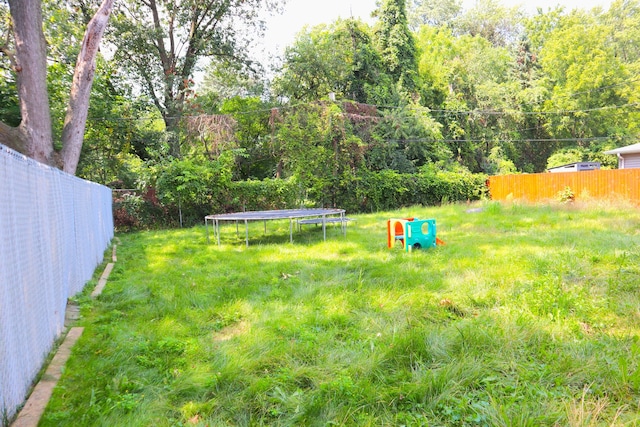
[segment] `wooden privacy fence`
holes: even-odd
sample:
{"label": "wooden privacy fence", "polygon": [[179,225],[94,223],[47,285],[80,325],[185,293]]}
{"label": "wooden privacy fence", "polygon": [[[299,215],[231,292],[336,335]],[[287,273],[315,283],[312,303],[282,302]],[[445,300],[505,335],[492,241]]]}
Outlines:
{"label": "wooden privacy fence", "polygon": [[640,203],[640,169],[620,169],[618,170],[598,170],[578,172],[551,173],[493,176],[489,180],[489,188],[492,200],[501,200],[520,199],[532,202],[538,202],[559,199],[559,193],[569,188],[576,200],[591,198],[596,199],[622,199]]}

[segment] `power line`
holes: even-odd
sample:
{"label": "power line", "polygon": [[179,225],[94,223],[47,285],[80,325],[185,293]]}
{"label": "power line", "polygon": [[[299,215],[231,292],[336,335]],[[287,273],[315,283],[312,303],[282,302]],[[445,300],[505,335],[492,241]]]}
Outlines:
{"label": "power line", "polygon": [[[516,115],[546,116],[551,115],[564,115],[586,113],[609,110],[615,110],[640,106],[640,102],[634,102],[621,105],[612,105],[583,109],[566,110],[544,111],[525,111],[513,110],[509,111],[489,110],[458,110],[436,109],[430,109],[426,107],[413,107],[387,106],[371,104],[360,104],[370,107],[374,107],[380,109],[400,109],[404,108],[421,111],[428,114],[439,113],[440,117],[446,114],[459,115],[499,116]],[[203,114],[199,115],[169,116],[164,118],[154,117],[133,117],[129,118],[119,117],[89,117],[88,120],[95,121],[148,121],[183,118],[195,118],[212,114]],[[290,106],[282,106],[255,110],[221,114],[214,114],[224,116],[245,115],[269,112],[275,110],[280,111],[292,109],[297,107],[312,104],[310,103],[303,103]],[[355,113],[341,113],[344,114],[359,115]]]}
{"label": "power line", "polygon": [[535,143],[554,142],[585,142],[602,141],[614,139],[635,139],[634,137],[626,136],[614,136],[610,137],[592,137],[578,138],[574,137],[570,138],[561,138],[533,139],[525,138],[513,139],[509,138],[505,139],[496,139],[492,138],[480,139],[476,138],[468,139],[446,139],[424,138],[412,138],[390,139],[386,139],[387,142],[430,142],[461,143],[465,142],[474,143],[483,143],[487,142],[500,143],[531,142]]}

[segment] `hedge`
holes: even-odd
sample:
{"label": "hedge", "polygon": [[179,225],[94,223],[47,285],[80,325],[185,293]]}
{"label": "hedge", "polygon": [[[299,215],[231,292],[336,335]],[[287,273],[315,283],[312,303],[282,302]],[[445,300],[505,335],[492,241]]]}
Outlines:
{"label": "hedge", "polygon": [[[183,217],[188,219],[185,225],[193,225],[203,221],[203,212],[212,214],[226,212],[283,209],[318,206],[327,207],[339,207],[352,214],[389,210],[415,205],[438,205],[442,203],[474,200],[478,200],[487,194],[486,182],[488,177],[482,174],[472,174],[468,172],[429,171],[416,174],[401,174],[391,170],[367,172],[354,176],[343,176],[328,182],[317,181],[312,188],[307,188],[295,179],[268,179],[260,181],[231,182],[223,188],[217,187],[198,205],[189,207],[190,212],[183,212]],[[129,207],[127,213],[129,217],[125,223],[119,223],[120,218],[116,218],[117,229],[130,228],[134,223],[136,227],[151,228],[175,226],[177,211],[175,206],[164,206],[165,218],[158,218],[159,206],[149,203],[139,203]],[[147,209],[152,209],[155,215],[150,215]],[[148,222],[153,217],[157,222]]]}

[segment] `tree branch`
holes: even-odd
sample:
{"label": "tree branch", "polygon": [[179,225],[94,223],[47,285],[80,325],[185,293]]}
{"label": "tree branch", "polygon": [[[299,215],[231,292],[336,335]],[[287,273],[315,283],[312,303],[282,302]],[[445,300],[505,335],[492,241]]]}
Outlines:
{"label": "tree branch", "polygon": [[150,9],[151,9],[156,37],[155,43],[159,53],[165,75],[171,71],[172,65],[164,45],[164,41],[161,36],[162,32],[162,24],[161,24],[157,7],[155,0],[150,0],[147,4]]}
{"label": "tree branch", "polygon": [[77,60],[73,78],[70,97],[62,133],[62,139],[63,147],[60,154],[63,162],[63,170],[71,174],[75,174],[83,142],[89,104],[89,100],[95,71],[95,65],[101,39],[107,25],[113,6],[114,0],[103,0],[101,5],[87,26],[79,55]]}
{"label": "tree branch", "polygon": [[13,127],[6,124],[0,121],[0,143],[9,147],[23,154],[28,155],[27,142],[19,128]]}

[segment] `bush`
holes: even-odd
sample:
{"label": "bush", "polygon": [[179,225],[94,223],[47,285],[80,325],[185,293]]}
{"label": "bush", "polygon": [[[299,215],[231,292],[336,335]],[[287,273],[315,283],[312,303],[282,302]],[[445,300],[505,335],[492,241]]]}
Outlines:
{"label": "bush", "polygon": [[284,180],[280,179],[266,179],[261,181],[254,180],[233,182],[229,185],[228,193],[230,196],[228,201],[222,204],[226,212],[237,211],[244,211],[282,209],[286,209],[299,207],[303,199],[303,192],[298,184],[295,180],[291,179]]}
{"label": "bush", "polygon": [[337,199],[336,206],[341,207],[351,212],[368,212],[384,210],[393,210],[399,208],[418,204],[423,205],[437,205],[448,202],[479,200],[487,194],[486,184],[487,176],[482,174],[472,174],[467,171],[442,171],[424,170],[417,174],[401,174],[391,170],[386,170],[378,172],[366,172],[357,177],[351,182],[341,182],[342,193]]}
{"label": "bush", "polygon": [[115,229],[118,231],[130,231],[134,229],[146,229],[166,227],[176,225],[170,221],[167,208],[161,205],[155,194],[155,190],[150,188],[142,194],[135,192],[114,192],[113,206],[114,222]]}
{"label": "bush", "polygon": [[156,186],[160,200],[167,207],[174,218],[179,218],[182,224],[189,225],[201,223],[205,215],[209,214],[213,211],[220,211],[231,181],[231,173],[228,159],[221,156],[217,161],[186,159],[174,159],[163,166],[157,178]]}
{"label": "bush", "polygon": [[180,165],[165,170],[158,183],[162,204],[134,197],[124,200],[115,207],[118,227],[145,228],[178,224],[180,206],[184,225],[201,224],[205,215],[227,212],[299,208],[303,206],[318,206],[342,208],[351,213],[370,212],[395,209],[415,205],[438,205],[442,203],[482,199],[487,193],[486,183],[487,175],[473,174],[467,171],[438,171],[432,168],[424,169],[418,174],[402,174],[392,170],[365,171],[356,176],[346,175],[329,180],[316,180],[313,188],[305,188],[295,179],[272,179],[229,182],[210,170],[203,170],[198,166],[181,161]]}

